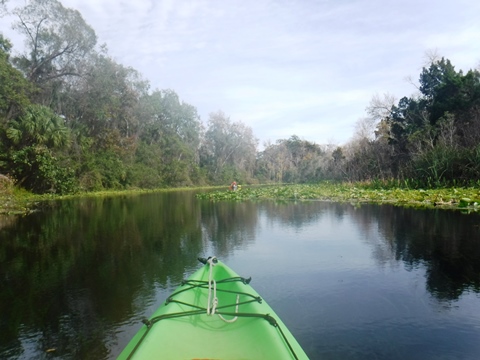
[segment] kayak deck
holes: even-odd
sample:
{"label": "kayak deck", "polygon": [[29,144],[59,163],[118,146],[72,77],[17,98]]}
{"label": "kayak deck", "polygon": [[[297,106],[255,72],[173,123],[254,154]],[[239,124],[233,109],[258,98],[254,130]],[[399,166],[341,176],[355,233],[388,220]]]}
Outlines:
{"label": "kayak deck", "polygon": [[144,325],[120,354],[119,359],[288,359],[307,359],[306,355],[294,337],[270,307],[249,284],[250,280],[239,276],[227,266],[215,258],[209,258],[204,266],[195,272],[188,280],[184,281],[157,311],[148,320],[144,320]]}

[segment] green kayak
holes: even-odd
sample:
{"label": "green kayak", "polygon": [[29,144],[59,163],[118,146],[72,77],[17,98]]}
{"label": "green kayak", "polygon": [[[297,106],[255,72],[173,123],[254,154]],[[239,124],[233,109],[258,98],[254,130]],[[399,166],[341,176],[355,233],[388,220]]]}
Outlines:
{"label": "green kayak", "polygon": [[249,284],[250,280],[241,277],[215,257],[200,260],[205,264],[187,279],[176,290],[155,312],[150,319],[144,319],[144,324],[118,357],[118,359],[287,359],[309,359],[291,333],[270,307]]}

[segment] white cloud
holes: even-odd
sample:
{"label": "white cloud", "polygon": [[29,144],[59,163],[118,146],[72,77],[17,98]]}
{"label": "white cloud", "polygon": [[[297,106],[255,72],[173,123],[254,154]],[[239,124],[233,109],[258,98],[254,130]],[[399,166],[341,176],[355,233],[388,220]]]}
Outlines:
{"label": "white cloud", "polygon": [[[469,0],[446,2],[431,0],[386,1],[382,0],[317,1],[251,0],[139,0],[135,1],[103,0],[63,0],[62,4],[79,10],[98,35],[100,43],[107,43],[110,52],[117,61],[138,70],[151,82],[152,88],[173,88],[183,100],[196,106],[203,120],[207,120],[208,113],[221,109],[235,121],[240,120],[250,126],[261,140],[283,138],[296,134],[308,140],[322,143],[334,138],[343,143],[352,136],[355,122],[366,114],[364,110],[375,93],[389,92],[399,97],[412,95],[416,88],[404,81],[406,76],[417,79],[423,65],[425,50],[437,49],[440,55],[449,58],[457,69],[467,70],[477,65],[480,58],[480,25],[478,18],[480,3]],[[24,4],[23,0],[10,0],[10,2]]]}

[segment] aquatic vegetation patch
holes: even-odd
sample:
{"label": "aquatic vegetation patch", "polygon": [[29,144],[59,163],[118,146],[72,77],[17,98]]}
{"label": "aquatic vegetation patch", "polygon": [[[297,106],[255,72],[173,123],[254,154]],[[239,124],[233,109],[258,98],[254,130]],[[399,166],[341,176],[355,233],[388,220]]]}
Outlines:
{"label": "aquatic vegetation patch", "polygon": [[287,185],[244,188],[238,191],[218,190],[196,194],[197,199],[207,199],[213,201],[240,201],[262,199],[285,200],[317,200],[362,203],[390,203],[396,205],[430,208],[438,207],[447,208],[458,208],[476,211],[480,208],[480,188],[455,188],[425,189],[383,188],[372,188],[361,184],[349,183],[334,184],[330,183],[321,183],[310,185]]}

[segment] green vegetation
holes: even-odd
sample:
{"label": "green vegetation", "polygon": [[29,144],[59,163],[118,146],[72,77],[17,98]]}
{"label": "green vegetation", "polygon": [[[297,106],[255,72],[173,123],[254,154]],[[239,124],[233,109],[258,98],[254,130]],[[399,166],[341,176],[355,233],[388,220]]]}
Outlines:
{"label": "green vegetation", "polygon": [[[257,151],[258,142],[251,129],[240,122],[233,121],[221,111],[212,113],[204,126],[195,107],[186,103],[171,89],[151,89],[148,81],[136,70],[118,63],[108,54],[105,46],[98,47],[95,31],[86,23],[79,12],[65,7],[57,0],[28,1],[11,13],[16,20],[12,26],[25,41],[26,46],[23,53],[12,55],[12,43],[0,34],[0,174],[11,180],[17,189],[23,188],[35,194],[68,194],[135,189],[152,189],[191,186],[225,185],[235,180],[243,184],[322,183],[326,181],[343,183],[394,184],[398,187],[416,189],[419,198],[432,189],[449,187],[462,188],[478,187],[480,175],[480,76],[479,70],[457,71],[448,59],[432,58],[430,64],[422,69],[419,78],[418,95],[397,100],[391,95],[374,96],[367,110],[368,117],[361,120],[351,141],[343,146],[314,144],[295,135],[266,145],[263,151]],[[379,194],[368,194],[371,200],[391,195],[375,189]],[[452,197],[459,204],[475,204]],[[362,198],[362,193],[351,192],[351,196]],[[436,201],[432,198],[431,203],[447,203],[451,200]],[[332,195],[316,195],[322,197],[343,198]],[[313,195],[307,193],[300,196],[309,198]],[[469,195],[464,198],[477,199]]]}
{"label": "green vegetation", "polygon": [[20,188],[13,187],[13,182],[9,179],[0,175],[0,214],[6,214],[11,215],[18,214],[22,215],[36,211],[43,206],[48,205],[48,201],[82,198],[95,198],[125,196],[133,196],[142,194],[162,192],[185,191],[191,191],[214,190],[218,188],[213,186],[207,187],[196,187],[170,188],[148,189],[109,190],[85,192],[78,192],[74,194],[68,194],[64,195],[48,193],[49,194],[35,194]]}
{"label": "green vegetation", "polygon": [[419,189],[411,189],[385,186],[380,188],[378,184],[366,183],[344,183],[334,184],[326,182],[315,185],[293,185],[244,188],[237,191],[227,191],[223,190],[197,194],[198,199],[207,199],[215,201],[230,200],[238,201],[262,199],[287,200],[316,200],[358,203],[389,203],[397,205],[427,208],[437,207],[466,209],[476,211],[480,210],[480,190],[476,188],[461,188]]}
{"label": "green vegetation", "polygon": [[241,187],[236,191],[226,190],[225,186],[213,187],[146,189],[111,190],[65,195],[48,194],[38,195],[13,187],[12,182],[0,179],[0,214],[23,214],[36,210],[44,201],[85,197],[126,196],[157,192],[170,191],[195,190],[197,199],[207,199],[213,201],[244,201],[248,200],[303,201],[314,200],[359,203],[367,203],[390,204],[407,207],[455,209],[473,211],[480,211],[480,189],[476,187],[443,188],[431,189],[413,189],[405,187],[398,187],[396,183],[378,183],[374,182],[342,183],[323,182],[318,184],[276,185],[245,187]]}

